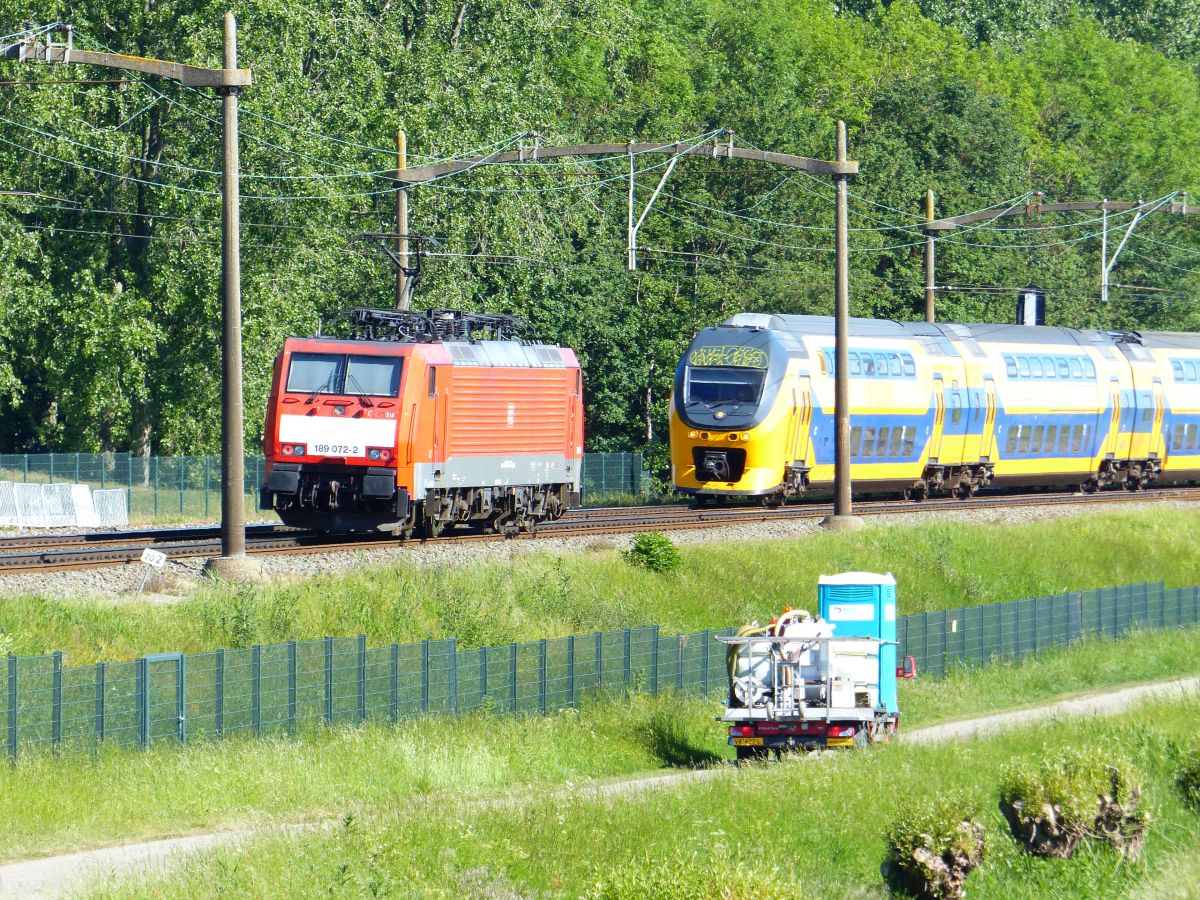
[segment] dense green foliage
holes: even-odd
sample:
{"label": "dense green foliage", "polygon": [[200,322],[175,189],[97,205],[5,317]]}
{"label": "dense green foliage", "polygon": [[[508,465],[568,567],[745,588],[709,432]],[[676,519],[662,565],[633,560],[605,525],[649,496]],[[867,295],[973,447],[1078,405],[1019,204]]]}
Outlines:
{"label": "dense green foliage", "polygon": [[[927,188],[936,190],[941,214],[964,212],[1041,190],[1051,199],[1153,198],[1198,185],[1200,111],[1194,70],[1200,21],[1195,0],[871,3],[831,4],[809,0],[405,0],[401,3],[250,0],[238,3],[241,58],[257,81],[242,97],[243,251],[248,446],[258,443],[272,359],[285,335],[338,328],[340,310],[392,302],[390,264],[354,234],[391,227],[394,204],[388,180],[396,126],[407,130],[412,165],[539,131],[543,143],[634,138],[666,141],[731,127],[739,143],[821,157],[833,155],[833,119],[844,117],[862,173],[852,187],[852,311],[910,319],[920,304],[920,236],[913,228]],[[219,334],[218,107],[211,98],[167,82],[63,83],[116,77],[111,70],[2,62],[0,95],[0,187],[36,195],[0,198],[0,445],[5,449],[211,451],[218,446]],[[661,440],[674,364],[693,331],[740,309],[827,312],[831,304],[832,188],[828,181],[756,164],[690,158],[679,165],[640,233],[641,270],[625,271],[626,161],[620,158],[479,169],[412,190],[413,232],[437,237],[442,255],[429,259],[416,304],[506,310],[528,316],[544,336],[576,346],[586,367],[587,425],[591,449],[623,449]],[[1000,290],[944,293],[944,319],[1007,321],[1014,287],[1036,281],[1051,290],[1053,322],[1081,325],[1193,328],[1194,251],[1149,242],[1200,247],[1185,225],[1164,217],[1141,226],[1117,265],[1116,281],[1167,289],[1164,295],[1118,290],[1110,309],[1094,303],[1098,268],[1094,217],[1079,229],[1019,231],[987,228],[945,237],[939,253],[939,284]],[[0,30],[70,18],[80,45],[217,65],[223,3],[14,0]],[[667,158],[639,156],[638,205],[646,202]],[[1012,220],[1010,226],[1063,224],[1063,220]]]}
{"label": "dense green foliage", "polygon": [[682,566],[682,558],[674,544],[667,536],[657,532],[647,532],[635,536],[631,546],[623,555],[630,564],[642,567],[653,572],[673,572]]}

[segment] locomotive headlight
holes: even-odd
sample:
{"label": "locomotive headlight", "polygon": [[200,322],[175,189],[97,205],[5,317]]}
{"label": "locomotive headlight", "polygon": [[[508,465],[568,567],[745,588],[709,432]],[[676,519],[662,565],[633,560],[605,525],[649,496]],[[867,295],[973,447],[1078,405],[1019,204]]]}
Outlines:
{"label": "locomotive headlight", "polygon": [[689,439],[694,439],[698,437],[699,432],[695,430],[690,430],[688,434]]}
{"label": "locomotive headlight", "polygon": [[334,416],[345,416],[346,407],[342,405],[335,405],[333,408]]}
{"label": "locomotive headlight", "polygon": [[292,453],[292,446],[288,444],[281,445],[281,454],[285,456],[290,456]]}
{"label": "locomotive headlight", "polygon": [[368,452],[368,458],[372,460],[380,460],[382,457],[382,450],[378,448],[371,448]]}
{"label": "locomotive headlight", "polygon": [[750,437],[749,433],[742,433],[741,438],[742,441],[747,441],[751,438]]}
{"label": "locomotive headlight", "polygon": [[726,416],[726,412],[723,410],[719,410],[715,412],[714,417],[718,420],[723,420]]}

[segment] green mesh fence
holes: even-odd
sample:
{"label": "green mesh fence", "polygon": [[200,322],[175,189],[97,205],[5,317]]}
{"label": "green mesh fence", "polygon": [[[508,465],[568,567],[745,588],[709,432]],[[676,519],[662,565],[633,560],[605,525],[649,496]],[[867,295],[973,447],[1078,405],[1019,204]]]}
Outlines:
{"label": "green mesh fence", "polygon": [[[729,630],[664,635],[654,626],[473,649],[460,649],[454,639],[368,647],[365,636],[274,644],[196,654],[162,653],[127,662],[64,669],[61,654],[6,658],[5,748],[9,756],[46,749],[92,748],[102,743],[145,748],[158,741],[214,740],[232,734],[279,735],[306,728],[488,710],[500,714],[537,714],[576,705],[589,695],[608,690],[707,695],[726,691],[724,647],[713,639]],[[1066,646],[1089,635],[1119,636],[1133,628],[1158,629],[1200,624],[1200,586],[1166,590],[1160,581],[901,617],[898,623],[899,654],[914,656],[923,677],[941,677],[955,664],[982,664],[996,658],[1021,658],[1048,648]]]}
{"label": "green mesh fence", "polygon": [[[140,457],[125,453],[54,453],[46,454],[0,454],[0,481],[43,483],[83,483],[94,489],[124,489],[127,494],[130,520],[144,522],[215,519],[220,515],[221,461],[219,456],[164,456]],[[644,488],[641,453],[585,453],[581,469],[582,492],[585,503],[592,496],[600,503],[616,495],[642,495]],[[264,479],[264,458],[260,455],[244,456],[246,509],[253,511],[257,508],[258,490]]]}

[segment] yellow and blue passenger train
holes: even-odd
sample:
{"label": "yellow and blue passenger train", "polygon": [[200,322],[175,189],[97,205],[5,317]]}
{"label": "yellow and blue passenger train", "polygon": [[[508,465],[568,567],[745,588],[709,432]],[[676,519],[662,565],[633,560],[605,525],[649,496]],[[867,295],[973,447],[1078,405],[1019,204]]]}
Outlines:
{"label": "yellow and blue passenger train", "polygon": [[[945,491],[964,498],[987,486],[1077,485],[1088,492],[1116,484],[1135,491],[1152,482],[1200,480],[1200,335],[1080,330],[1040,326],[898,322],[851,318],[849,351],[851,475],[856,492],[900,492],[914,500]],[[832,487],[834,476],[834,320],[829,317],[742,313],[697,334],[677,369],[671,406],[670,434],[673,482],[678,490],[698,498],[755,497],[772,506],[806,490]]]}

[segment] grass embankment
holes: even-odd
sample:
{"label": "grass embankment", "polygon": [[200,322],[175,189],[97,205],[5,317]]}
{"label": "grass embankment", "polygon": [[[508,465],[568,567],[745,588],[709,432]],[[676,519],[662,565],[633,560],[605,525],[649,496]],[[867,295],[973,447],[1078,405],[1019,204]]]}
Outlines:
{"label": "grass embankment", "polygon": [[[922,747],[895,745],[870,752],[809,758],[679,786],[671,790],[617,798],[533,798],[510,805],[481,806],[466,796],[416,815],[404,808],[323,832],[259,840],[250,847],[217,851],[143,887],[140,895],[126,883],[102,889],[111,896],[315,895],[542,895],[617,897],[658,896],[760,897],[765,896],[831,897],[883,892],[879,866],[886,856],[883,829],[908,797],[958,792],[968,799],[987,828],[988,859],[967,885],[972,897],[1115,896],[1136,889],[1189,858],[1200,835],[1200,814],[1185,806],[1174,786],[1174,746],[1191,739],[1200,723],[1200,701],[1192,699],[1156,702],[1120,718],[1065,721],[954,746]],[[1016,759],[1034,759],[1065,745],[1106,748],[1130,759],[1144,776],[1145,802],[1154,813],[1142,863],[1126,864],[1108,850],[1090,844],[1068,861],[1031,858],[1011,840],[997,806],[999,770]]]}
{"label": "grass embankment", "polygon": [[[0,768],[0,861],[138,839],[279,821],[308,821],[401,808],[427,797],[432,810],[459,797],[488,798],[518,786],[543,787],[678,766],[691,766],[731,758],[723,727],[713,721],[721,702],[639,696],[588,700],[581,709],[543,717],[506,718],[483,715],[314,732],[277,740],[232,739],[222,744],[158,745],[149,752],[118,751],[92,756],[23,757],[17,766]],[[945,682],[903,683],[900,700],[907,730],[947,717],[957,718],[1050,699],[1083,689],[1162,679],[1200,671],[1200,630],[1135,635],[1122,641],[1100,640],[1011,665],[998,665],[952,676]],[[1126,666],[1109,665],[1110,659],[1126,660]]]}
{"label": "grass embankment", "polygon": [[952,523],[877,527],[853,534],[815,534],[792,540],[702,544],[680,547],[684,562],[679,572],[663,576],[628,565],[613,548],[560,556],[514,553],[508,562],[447,567],[399,565],[247,589],[207,586],[180,603],[68,601],[18,596],[0,597],[0,649],[20,654],[63,650],[69,665],[121,660],[163,650],[193,652],[254,644],[366,633],[372,644],[456,635],[462,648],[658,623],[668,632],[722,627],[776,614],[786,605],[814,606],[817,575],[852,569],[895,572],[899,580],[900,613],[959,607],[1146,580],[1163,580],[1173,586],[1200,582],[1200,512],[1164,509],[1072,516],[1012,526]]}

